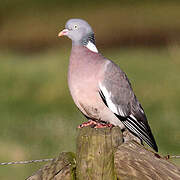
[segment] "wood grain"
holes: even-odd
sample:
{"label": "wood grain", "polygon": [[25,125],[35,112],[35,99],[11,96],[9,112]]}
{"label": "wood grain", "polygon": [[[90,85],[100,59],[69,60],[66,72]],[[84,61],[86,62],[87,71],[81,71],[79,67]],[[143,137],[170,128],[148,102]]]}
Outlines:
{"label": "wood grain", "polygon": [[28,180],[64,180],[74,180],[75,178],[75,157],[74,153],[68,152],[69,153],[64,152],[62,153],[60,153],[59,157],[55,158],[54,160],[47,164],[41,169],[39,170],[27,179]]}
{"label": "wood grain", "polygon": [[122,142],[122,134],[119,128],[118,127],[114,128],[106,128],[98,129],[87,127],[85,128],[80,129],[79,134],[77,139],[76,168],[76,176],[77,180],[110,180],[115,180],[116,178],[115,172],[114,169],[114,148],[119,146]]}

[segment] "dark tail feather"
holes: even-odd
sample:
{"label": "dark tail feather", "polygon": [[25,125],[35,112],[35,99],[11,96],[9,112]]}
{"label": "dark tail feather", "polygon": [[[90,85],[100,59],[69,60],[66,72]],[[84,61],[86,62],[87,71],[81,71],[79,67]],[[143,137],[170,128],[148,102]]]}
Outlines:
{"label": "dark tail feather", "polygon": [[146,125],[136,120],[135,120],[129,116],[127,117],[122,117],[120,116],[115,114],[122,122],[129,131],[134,135],[144,141],[152,148],[157,152],[158,152],[158,148],[153,135],[150,128],[148,124]]}

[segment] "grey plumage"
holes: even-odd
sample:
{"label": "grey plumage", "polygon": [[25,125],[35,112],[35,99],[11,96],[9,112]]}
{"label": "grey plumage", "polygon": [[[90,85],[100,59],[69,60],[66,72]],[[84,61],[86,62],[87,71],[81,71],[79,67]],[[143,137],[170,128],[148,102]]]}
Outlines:
{"label": "grey plumage", "polygon": [[143,140],[156,151],[158,151],[158,149],[150,128],[148,124],[146,116],[143,109],[140,104],[133,92],[131,85],[126,75],[116,64],[102,56],[98,51],[95,44],[94,34],[91,27],[86,21],[79,19],[70,19],[66,24],[66,29],[60,32],[59,36],[67,35],[72,41],[72,49],[70,59],[69,69],[68,76],[68,82],[71,94],[76,105],[88,119],[99,121],[104,121],[121,127],[122,130],[125,127],[134,135],[140,139]]}

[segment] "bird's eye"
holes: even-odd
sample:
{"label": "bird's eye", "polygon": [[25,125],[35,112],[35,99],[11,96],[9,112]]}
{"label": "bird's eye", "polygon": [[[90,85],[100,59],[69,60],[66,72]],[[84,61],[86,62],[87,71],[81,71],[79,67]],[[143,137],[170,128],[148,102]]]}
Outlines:
{"label": "bird's eye", "polygon": [[74,25],[74,29],[77,29],[79,27],[76,25]]}

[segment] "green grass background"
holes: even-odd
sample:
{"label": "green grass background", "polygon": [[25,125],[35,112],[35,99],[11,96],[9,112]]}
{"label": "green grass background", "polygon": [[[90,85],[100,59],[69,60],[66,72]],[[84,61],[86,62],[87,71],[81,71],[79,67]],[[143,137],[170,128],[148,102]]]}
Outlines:
{"label": "green grass background", "polygon": [[[52,50],[42,54],[28,56],[15,53],[0,52],[0,59],[1,61],[0,74],[1,94],[0,99],[1,121],[0,142],[1,146],[0,151],[0,157],[1,161],[6,161],[31,159],[50,158],[56,156],[62,151],[75,151],[76,128],[84,119],[75,106],[70,96],[67,85],[67,77],[68,55],[71,52],[69,47],[65,49]],[[162,48],[157,51],[156,49],[130,48],[124,48],[104,51],[104,54],[121,66],[124,71],[128,74],[138,98],[141,102],[146,112],[153,132],[159,147],[159,152],[164,155],[170,154],[173,155],[179,153],[180,141],[180,135],[179,131],[180,127],[179,118],[180,114],[179,110],[180,106],[180,86],[179,67],[180,63],[176,53],[179,53],[179,48],[172,49]],[[40,164],[18,165],[4,167],[0,167],[0,179],[6,179],[22,179],[31,174],[34,170],[38,168]],[[13,176],[17,173],[17,177]]]}
{"label": "green grass background", "polygon": [[[88,7],[88,4],[79,6],[72,1],[68,1],[68,3],[52,1],[54,3],[41,1],[25,3],[25,1],[15,0],[14,3],[7,1],[1,2],[0,13],[0,109],[0,121],[1,125],[0,136],[0,162],[50,158],[57,156],[61,151],[75,151],[75,143],[77,132],[76,127],[85,120],[85,119],[75,106],[70,95],[67,84],[67,74],[68,62],[71,46],[70,41],[65,38],[58,39],[57,36],[58,31],[64,28],[65,21],[70,17],[80,17],[84,18],[90,22],[95,30],[97,39],[97,46],[101,53],[118,64],[127,74],[132,84],[133,88],[147,115],[148,120],[158,145],[160,154],[165,155],[180,155],[180,122],[179,118],[180,114],[180,65],[179,26],[180,7],[177,1],[166,1],[166,3],[147,3],[147,1],[141,1],[141,3],[126,3],[122,0],[120,5],[115,1],[109,5],[100,3],[92,4]],[[38,164],[0,166],[0,179],[5,180],[17,180],[24,179],[40,168],[44,163],[36,163]],[[180,166],[180,160],[177,159],[172,161]]]}

